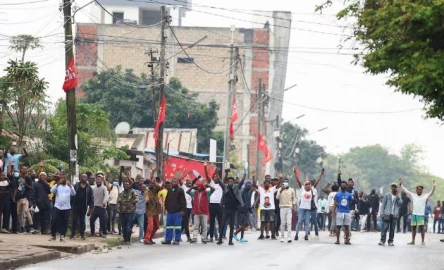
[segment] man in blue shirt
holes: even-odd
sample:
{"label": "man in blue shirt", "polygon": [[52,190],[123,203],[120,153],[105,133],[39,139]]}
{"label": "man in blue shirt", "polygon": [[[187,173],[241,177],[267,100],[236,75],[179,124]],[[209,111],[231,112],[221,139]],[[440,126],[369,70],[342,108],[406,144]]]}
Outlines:
{"label": "man in blue shirt", "polygon": [[350,222],[351,218],[350,213],[350,205],[353,201],[353,195],[346,191],[347,186],[347,182],[343,181],[341,183],[341,188],[340,192],[337,192],[334,198],[334,204],[333,211],[332,215],[336,218],[336,231],[337,241],[334,243],[339,245],[341,227],[344,226],[346,239],[345,242],[346,245],[351,245],[350,240]]}
{"label": "man in blue shirt", "polygon": [[[23,158],[25,158],[29,155],[28,154],[25,148],[23,148],[23,154],[17,153],[17,147],[14,142],[9,142],[8,146],[6,149],[5,154],[6,152],[4,166],[5,166],[4,170],[5,174],[8,174],[8,168],[7,168],[10,161],[12,158],[13,162],[12,163],[13,169],[20,169],[19,165],[19,161]],[[8,152],[9,150],[9,154]]]}

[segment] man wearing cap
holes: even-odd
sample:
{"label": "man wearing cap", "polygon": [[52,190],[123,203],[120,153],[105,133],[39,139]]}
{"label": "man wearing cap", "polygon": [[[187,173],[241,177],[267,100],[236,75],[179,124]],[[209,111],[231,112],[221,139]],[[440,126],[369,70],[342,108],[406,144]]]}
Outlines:
{"label": "man wearing cap", "polygon": [[386,193],[384,196],[381,208],[381,216],[383,220],[383,227],[381,231],[381,239],[379,245],[384,246],[385,245],[387,232],[389,229],[389,234],[388,245],[393,246],[394,237],[397,220],[399,217],[399,210],[402,203],[402,200],[397,189],[397,183],[395,182],[391,184],[391,192]]}
{"label": "man wearing cap", "polygon": [[408,243],[408,245],[415,245],[416,230],[418,226],[421,233],[422,245],[425,245],[424,239],[425,235],[424,226],[425,222],[424,216],[424,212],[426,205],[427,200],[433,195],[436,187],[435,180],[432,183],[432,189],[430,193],[424,194],[423,193],[424,186],[420,185],[416,186],[416,193],[413,193],[407,190],[402,184],[403,182],[401,178],[399,180],[399,184],[404,192],[412,199],[412,207],[413,209],[411,218],[412,234],[412,242]]}
{"label": "man wearing cap", "polygon": [[96,175],[96,185],[92,187],[93,191],[94,205],[94,209],[91,215],[90,220],[90,235],[94,237],[95,229],[95,222],[97,218],[99,218],[100,226],[100,235],[102,238],[106,238],[107,232],[107,226],[106,209],[108,198],[108,193],[106,185],[102,183],[104,175],[100,171]]}

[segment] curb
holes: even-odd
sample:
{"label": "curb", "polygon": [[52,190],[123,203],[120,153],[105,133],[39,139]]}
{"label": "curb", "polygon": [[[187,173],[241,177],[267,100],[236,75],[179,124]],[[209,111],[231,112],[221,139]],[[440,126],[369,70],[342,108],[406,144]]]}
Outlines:
{"label": "curb", "polygon": [[51,249],[66,253],[75,254],[81,254],[86,253],[94,249],[96,245],[94,244],[85,244],[87,245],[68,246],[61,246],[41,245],[33,245],[37,247]]}
{"label": "curb", "polygon": [[24,256],[12,259],[7,259],[3,261],[0,261],[0,269],[13,269],[24,266],[38,263],[57,259],[61,257],[61,253],[59,251],[53,250],[49,250],[47,251],[31,255]]}

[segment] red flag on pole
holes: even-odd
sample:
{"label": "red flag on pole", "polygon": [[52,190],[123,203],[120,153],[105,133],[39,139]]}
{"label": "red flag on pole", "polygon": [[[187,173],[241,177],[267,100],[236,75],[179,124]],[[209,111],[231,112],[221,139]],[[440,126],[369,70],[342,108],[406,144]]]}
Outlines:
{"label": "red flag on pole", "polygon": [[163,96],[161,101],[161,105],[159,111],[158,117],[155,128],[153,136],[157,145],[158,133],[159,129],[161,124],[164,122],[166,110],[166,101],[165,96]]}
{"label": "red flag on pole", "polygon": [[71,90],[75,88],[78,85],[77,74],[74,59],[74,57],[72,57],[66,70],[65,80],[63,86],[63,90],[66,92]]}
{"label": "red flag on pole", "polygon": [[266,142],[259,133],[258,136],[258,150],[260,150],[264,153],[265,157],[265,163],[269,162],[272,158],[273,156],[269,150],[267,145]]}
{"label": "red flag on pole", "polygon": [[234,139],[235,132],[234,127],[234,121],[235,123],[238,119],[237,105],[236,98],[234,98],[232,108],[232,110],[230,122],[230,135],[231,139]]}

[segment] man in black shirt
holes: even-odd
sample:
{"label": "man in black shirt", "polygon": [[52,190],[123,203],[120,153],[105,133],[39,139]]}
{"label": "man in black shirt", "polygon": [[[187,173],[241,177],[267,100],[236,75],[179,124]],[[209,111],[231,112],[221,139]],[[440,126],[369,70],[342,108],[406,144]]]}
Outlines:
{"label": "man in black shirt", "polygon": [[[4,172],[0,170],[0,218],[2,217],[2,213],[6,213],[8,211],[3,211],[7,209],[9,202],[9,193],[11,188],[9,179],[5,177],[5,173]],[[3,233],[7,233],[6,229],[2,229],[1,232]]]}
{"label": "man in black shirt", "polygon": [[72,211],[72,231],[70,239],[74,239],[76,237],[77,229],[78,224],[80,228],[79,232],[82,239],[85,240],[85,231],[86,227],[85,220],[85,216],[89,205],[89,214],[91,213],[94,207],[93,191],[92,191],[91,187],[87,182],[87,174],[82,174],[80,178],[80,182],[75,184],[74,188],[76,192],[75,196],[71,197]]}
{"label": "man in black shirt", "polygon": [[41,172],[39,176],[39,181],[36,182],[33,189],[33,205],[37,206],[39,210],[39,214],[40,228],[42,234],[49,234],[50,232],[48,229],[47,225],[49,222],[49,218],[51,211],[51,203],[48,196],[51,193],[49,184],[47,182],[47,175],[45,172]]}
{"label": "man in black shirt", "polygon": [[409,212],[409,207],[411,200],[407,195],[405,192],[401,192],[401,197],[402,203],[399,209],[399,217],[397,221],[397,232],[400,232],[401,230],[400,224],[401,218],[403,221],[403,233],[406,233],[406,231],[408,224],[409,223],[407,221],[410,210]]}
{"label": "man in black shirt", "polygon": [[379,197],[376,193],[375,189],[372,189],[369,198],[370,204],[370,208],[371,210],[367,220],[367,230],[370,231],[371,229],[371,221],[373,221],[374,228],[374,232],[377,232],[377,217],[379,210],[379,205],[380,201]]}
{"label": "man in black shirt", "polygon": [[[219,224],[219,235],[222,235],[225,224],[228,218],[230,219],[230,226],[229,245],[233,245],[234,222],[238,207],[239,206],[243,207],[244,205],[240,192],[240,188],[243,184],[243,180],[238,184],[234,184],[234,177],[227,177],[229,170],[227,170],[225,175],[224,182],[228,184],[223,191],[223,195],[221,201],[221,206],[223,209],[222,224]],[[223,244],[222,237],[219,237],[217,244],[219,245]]]}

